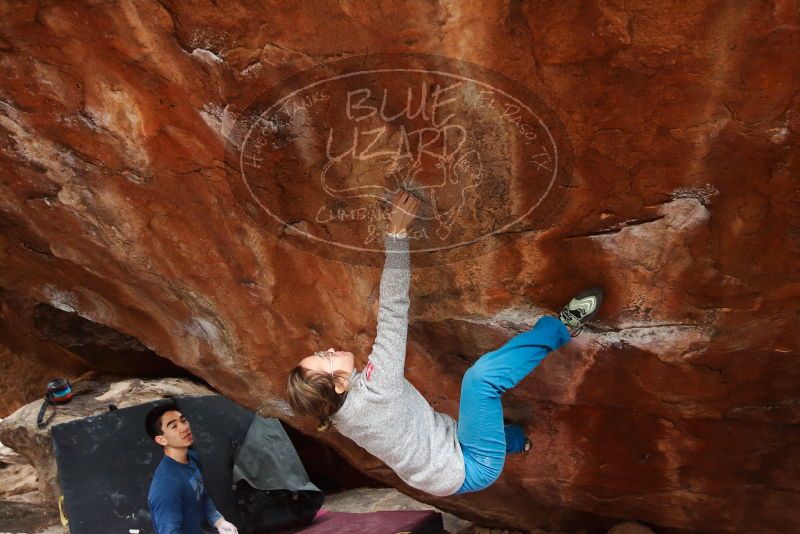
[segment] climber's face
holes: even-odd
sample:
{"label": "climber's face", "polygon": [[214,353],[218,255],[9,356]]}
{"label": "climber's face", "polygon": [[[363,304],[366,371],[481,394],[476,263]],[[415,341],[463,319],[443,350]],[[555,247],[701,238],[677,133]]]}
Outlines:
{"label": "climber's face", "polygon": [[177,411],[168,411],[163,414],[161,418],[161,426],[162,434],[155,437],[155,441],[162,446],[176,448],[189,448],[193,443],[193,438],[190,426],[188,422],[181,412]]}
{"label": "climber's face", "polygon": [[[325,351],[318,351],[300,361],[299,365],[307,370],[331,375],[335,378],[339,373],[349,377],[354,368],[354,356],[352,352],[344,351],[337,351],[331,348]],[[337,381],[336,391],[341,394],[344,390],[344,386]]]}

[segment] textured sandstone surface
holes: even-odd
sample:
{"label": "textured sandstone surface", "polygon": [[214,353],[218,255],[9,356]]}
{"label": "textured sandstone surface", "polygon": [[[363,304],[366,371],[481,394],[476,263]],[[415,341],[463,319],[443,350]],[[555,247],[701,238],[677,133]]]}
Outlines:
{"label": "textured sandstone surface", "polygon": [[[282,396],[286,373],[301,355],[326,346],[349,347],[363,364],[373,339],[379,272],[370,262],[345,261],[294,242],[288,227],[345,234],[340,227],[291,218],[284,236],[242,201],[240,171],[226,154],[244,110],[268,88],[321,62],[369,53],[427,53],[465,60],[505,75],[549,105],[570,141],[570,158],[556,187],[562,197],[547,219],[484,242],[492,245],[454,259],[415,253],[407,376],[439,411],[457,414],[460,377],[471,362],[589,284],[603,283],[608,297],[592,331],[552,356],[505,399],[510,417],[523,421],[534,444],[533,454],[509,459],[500,482],[480,494],[433,500],[402,486],[385,466],[336,434],[323,438],[360,469],[446,511],[487,523],[522,529],[608,528],[622,519],[635,519],[678,532],[792,531],[800,528],[800,335],[797,326],[800,297],[800,18],[798,2],[422,2],[216,3],[198,1],[38,2],[22,0],[0,4],[0,262],[4,325],[2,337],[4,368],[28,369],[37,385],[51,371],[72,377],[97,364],[60,335],[44,339],[27,316],[33,301],[113,329],[196,375],[238,402],[312,433],[312,422],[291,417]],[[260,170],[258,195],[278,194],[309,146],[292,130],[279,128],[275,154],[296,157]],[[508,130],[490,121],[497,113],[486,107],[473,113],[478,132],[495,135],[483,157],[504,157],[519,167],[520,146],[500,142]],[[324,197],[322,190],[300,190],[280,200],[287,215]],[[3,387],[20,388],[10,410],[42,387],[3,379]],[[508,192],[511,204],[528,192],[519,184]],[[492,219],[472,203],[475,225]]]}
{"label": "textured sandstone surface", "polygon": [[37,477],[36,471],[24,457],[0,443],[0,500],[12,500],[20,502],[41,502],[41,496],[38,492]]}

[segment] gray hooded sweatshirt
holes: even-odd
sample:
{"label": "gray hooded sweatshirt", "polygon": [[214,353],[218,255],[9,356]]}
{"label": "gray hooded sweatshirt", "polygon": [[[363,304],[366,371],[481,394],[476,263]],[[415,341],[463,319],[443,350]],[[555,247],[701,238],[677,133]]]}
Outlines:
{"label": "gray hooded sweatshirt", "polygon": [[350,379],[349,390],[344,404],[331,419],[336,429],[393,469],[402,480],[411,486],[437,496],[451,495],[461,487],[465,479],[464,459],[457,436],[457,424],[450,416],[436,412],[419,392],[404,376],[408,322],[410,267],[408,238],[387,235],[385,239],[386,259],[381,279],[377,334],[368,362],[361,373],[354,372]]}

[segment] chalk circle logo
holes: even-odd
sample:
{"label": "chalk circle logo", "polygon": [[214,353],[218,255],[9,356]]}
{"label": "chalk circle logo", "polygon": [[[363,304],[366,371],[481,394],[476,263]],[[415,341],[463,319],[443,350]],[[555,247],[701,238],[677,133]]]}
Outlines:
{"label": "chalk circle logo", "polygon": [[394,194],[403,189],[420,199],[419,213],[407,231],[417,267],[472,258],[527,232],[543,228],[560,207],[571,178],[571,144],[563,125],[543,100],[517,82],[487,68],[451,58],[414,54],[383,54],[356,57],[319,65],[296,75],[270,89],[242,112],[226,148],[227,162],[238,171],[231,175],[232,190],[249,215],[290,243],[311,252],[342,261],[379,267],[383,261],[383,239]]}

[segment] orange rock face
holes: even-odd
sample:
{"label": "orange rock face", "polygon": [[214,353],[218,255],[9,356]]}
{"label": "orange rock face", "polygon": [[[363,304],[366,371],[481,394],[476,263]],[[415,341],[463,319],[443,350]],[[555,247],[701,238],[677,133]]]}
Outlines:
{"label": "orange rock face", "polygon": [[[4,290],[3,318],[25,316],[13,303],[36,301],[117,330],[203,379],[238,402],[311,432],[312,422],[291,417],[283,399],[286,374],[299,358],[328,345],[351,349],[363,365],[374,336],[381,247],[367,240],[384,219],[386,195],[398,188],[413,189],[424,201],[414,243],[408,376],[438,411],[457,414],[461,374],[474,360],[590,284],[603,283],[608,297],[591,331],[553,355],[505,399],[510,417],[524,422],[534,445],[532,454],[508,459],[503,477],[486,492],[430,501],[447,511],[513,528],[558,530],[610,526],[622,517],[681,532],[796,531],[800,526],[798,312],[800,308],[800,19],[797,2],[745,3],[502,2],[308,3],[161,2],[19,2],[0,4],[0,285]],[[364,472],[404,489],[390,471],[355,445],[333,434],[324,438]],[[14,329],[4,327],[1,342],[18,357],[28,357]],[[92,366],[84,357],[63,363],[62,375]],[[55,348],[40,361],[53,366]]]}

